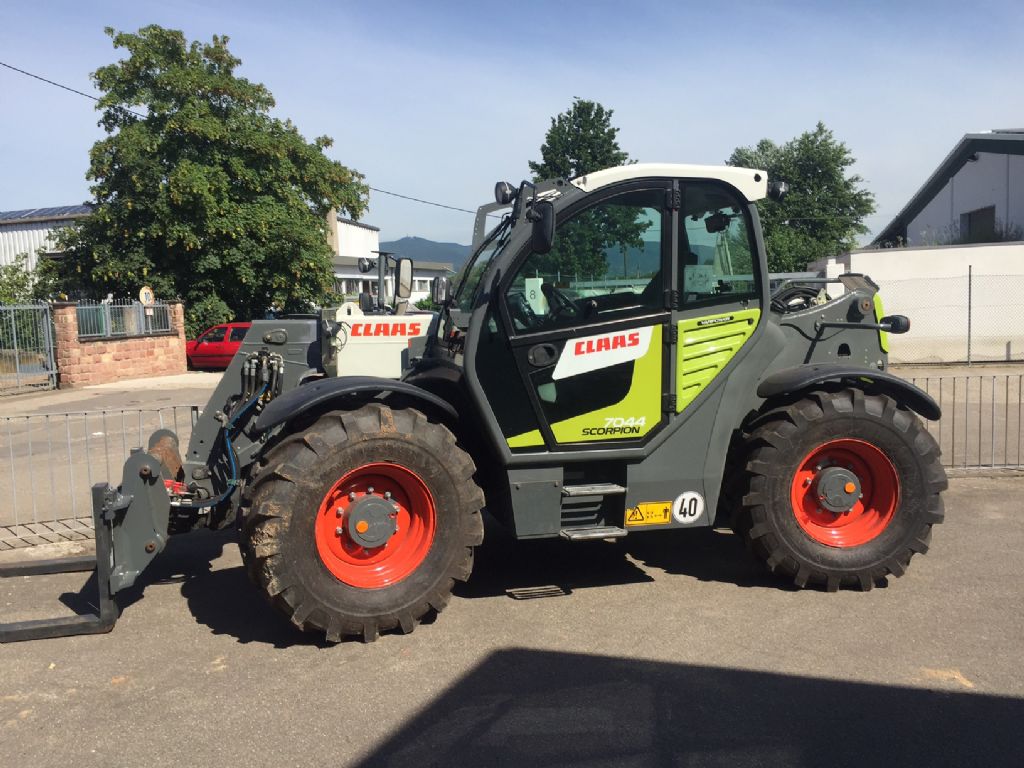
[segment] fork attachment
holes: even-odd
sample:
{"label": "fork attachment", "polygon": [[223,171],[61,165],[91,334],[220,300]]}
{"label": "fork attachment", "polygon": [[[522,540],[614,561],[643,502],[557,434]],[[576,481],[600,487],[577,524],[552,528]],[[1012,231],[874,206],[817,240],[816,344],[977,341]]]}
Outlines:
{"label": "fork attachment", "polygon": [[80,556],[0,565],[0,577],[28,576],[69,572],[95,571],[98,593],[95,613],[0,624],[0,643],[110,632],[121,613],[114,597],[119,591],[132,585],[140,573],[165,546],[168,534],[169,499],[161,473],[162,465],[159,459],[138,449],[125,462],[122,485],[115,489],[105,482],[92,486],[93,517],[96,543],[96,556]]}

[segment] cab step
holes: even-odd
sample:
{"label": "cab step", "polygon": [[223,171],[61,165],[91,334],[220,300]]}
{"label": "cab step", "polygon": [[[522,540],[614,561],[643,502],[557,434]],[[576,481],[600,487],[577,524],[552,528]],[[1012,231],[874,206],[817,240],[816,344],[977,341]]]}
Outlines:
{"label": "cab step", "polygon": [[562,495],[569,497],[592,496],[604,496],[625,494],[626,488],[620,485],[611,483],[595,483],[593,484],[567,485],[562,486]]}
{"label": "cab step", "polygon": [[573,541],[594,540],[620,538],[626,536],[628,531],[623,528],[612,526],[595,526],[591,527],[583,527],[564,529],[560,530],[560,536]]}

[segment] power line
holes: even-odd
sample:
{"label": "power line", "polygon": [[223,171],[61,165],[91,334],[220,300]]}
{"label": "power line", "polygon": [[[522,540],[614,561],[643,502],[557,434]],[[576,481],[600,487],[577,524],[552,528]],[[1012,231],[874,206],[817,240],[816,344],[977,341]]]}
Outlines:
{"label": "power line", "polygon": [[[0,65],[15,72],[86,98],[99,102],[101,97],[95,96],[25,70],[19,68],[0,60]],[[374,192],[441,208],[475,215],[476,211],[431,201],[373,187],[368,188]],[[142,118],[147,116],[123,107],[124,111]]]}
{"label": "power line", "polygon": [[[100,101],[100,97],[81,91],[19,68],[2,61],[0,61],[0,65],[8,69],[51,85],[92,100],[98,102]],[[147,116],[126,108],[120,108],[124,111],[142,118]]]}
{"label": "power line", "polygon": [[403,199],[433,206],[450,210],[468,213],[475,215],[476,211],[430,201],[397,193],[370,186],[368,188],[373,191],[379,193],[392,196]]}
{"label": "power line", "polygon": [[[79,90],[14,66],[0,60],[0,65],[15,72],[100,103],[100,97]],[[427,200],[369,186],[368,189],[377,193],[444,209],[476,215],[477,211]],[[850,219],[855,219],[857,216],[826,216],[824,217],[787,217],[785,221],[804,221]],[[122,111],[136,116],[145,119],[146,115],[124,107],[119,107]],[[863,218],[869,219],[883,216],[880,214],[873,214]],[[492,218],[500,218],[499,214],[487,214]]]}

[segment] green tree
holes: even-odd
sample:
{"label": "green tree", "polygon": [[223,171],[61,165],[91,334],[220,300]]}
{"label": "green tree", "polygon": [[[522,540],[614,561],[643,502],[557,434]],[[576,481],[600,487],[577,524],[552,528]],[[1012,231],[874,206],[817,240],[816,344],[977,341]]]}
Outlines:
{"label": "green tree", "polygon": [[143,284],[150,284],[159,298],[181,297],[186,301],[188,329],[193,333],[214,322],[261,317],[269,307],[303,311],[324,298],[331,284],[331,252],[326,239],[326,214],[333,207],[356,219],[365,210],[367,189],[358,173],[323,155],[332,142],[327,136],[307,142],[291,122],[269,116],[275,102],[267,88],[234,75],[241,62],[229,52],[227,36],[213,36],[211,43],[187,42],[182,32],[152,25],[130,34],[107,29],[115,48],[127,50],[127,57],[94,72],[92,81],[103,94],[99,101],[100,123],[108,135],[91,148],[89,172],[95,208],[93,214],[62,233],[61,244],[67,255],[53,268],[63,288],[101,294],[134,295]]}
{"label": "green tree", "polygon": [[28,255],[24,253],[15,256],[10,264],[0,264],[0,304],[18,304],[28,302],[34,298],[32,273],[27,268]]}
{"label": "green tree", "polygon": [[874,195],[862,187],[863,180],[859,175],[847,173],[856,160],[845,143],[836,140],[831,130],[820,122],[813,129],[781,145],[764,138],[756,146],[736,148],[727,161],[729,165],[764,169],[770,181],[786,181],[789,185],[789,193],[782,201],[764,200],[758,203],[770,270],[774,272],[804,271],[810,262],[847,251],[857,246],[856,235],[868,232],[862,221],[875,210]]}
{"label": "green tree", "polygon": [[[619,129],[610,124],[614,112],[597,102],[576,97],[569,109],[553,118],[540,150],[540,162],[529,161],[529,167],[536,181],[559,178],[570,179],[596,171],[629,163],[628,154],[620,148],[617,139]],[[544,272],[600,279],[606,276],[608,268],[607,250],[625,251],[643,246],[641,235],[649,224],[636,218],[636,210],[628,207],[606,206],[582,214],[560,228],[552,251],[539,265]]]}

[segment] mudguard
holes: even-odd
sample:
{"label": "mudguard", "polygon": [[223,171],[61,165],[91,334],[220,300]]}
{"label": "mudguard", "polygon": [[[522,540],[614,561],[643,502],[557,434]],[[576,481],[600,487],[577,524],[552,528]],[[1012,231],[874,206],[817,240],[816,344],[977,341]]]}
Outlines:
{"label": "mudguard", "polygon": [[931,396],[916,386],[888,372],[844,364],[827,363],[797,366],[774,372],[759,383],[756,394],[764,399],[798,392],[818,384],[828,382],[846,382],[857,385],[869,384],[894,395],[902,402],[926,419],[937,421],[941,416],[941,408]]}
{"label": "mudguard", "polygon": [[402,381],[368,376],[349,376],[317,380],[287,392],[272,400],[259,416],[254,425],[258,432],[267,431],[304,412],[335,400],[341,401],[354,395],[371,395],[379,393],[399,393],[424,402],[442,410],[454,419],[459,418],[456,410],[444,399],[424,389]]}

